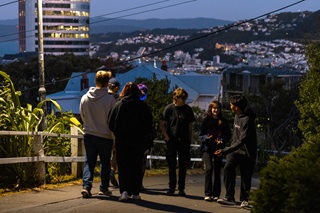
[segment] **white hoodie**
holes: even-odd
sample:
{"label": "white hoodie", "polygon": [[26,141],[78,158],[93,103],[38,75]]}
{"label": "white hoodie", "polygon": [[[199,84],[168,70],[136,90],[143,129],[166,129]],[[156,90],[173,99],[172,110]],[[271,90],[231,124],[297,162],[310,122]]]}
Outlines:
{"label": "white hoodie", "polygon": [[108,118],[109,112],[115,103],[116,101],[114,97],[110,95],[105,87],[101,88],[91,87],[86,94],[82,96],[80,103],[80,114],[83,122],[83,126],[85,134],[88,134],[100,137],[109,139],[113,139],[113,133],[109,130],[108,125]]}

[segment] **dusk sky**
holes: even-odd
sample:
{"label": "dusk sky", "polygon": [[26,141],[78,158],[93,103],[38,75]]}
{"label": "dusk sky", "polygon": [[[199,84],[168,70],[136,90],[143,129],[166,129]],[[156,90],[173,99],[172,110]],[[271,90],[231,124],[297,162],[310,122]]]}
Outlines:
{"label": "dusk sky", "polygon": [[[111,14],[104,17],[109,18],[116,18],[121,17],[127,19],[140,19],[157,18],[161,19],[172,18],[194,18],[198,17],[213,18],[234,21],[253,18],[273,11],[294,3],[299,2],[299,0],[91,0],[91,17],[94,17],[106,14]],[[17,10],[18,6],[18,2],[7,5],[3,5],[10,2],[15,2],[12,0],[0,0],[0,20],[10,19],[14,19],[18,18],[18,14]],[[320,10],[320,0],[305,0],[305,1],[279,12],[291,11],[294,12],[309,10],[310,11],[315,11]]]}

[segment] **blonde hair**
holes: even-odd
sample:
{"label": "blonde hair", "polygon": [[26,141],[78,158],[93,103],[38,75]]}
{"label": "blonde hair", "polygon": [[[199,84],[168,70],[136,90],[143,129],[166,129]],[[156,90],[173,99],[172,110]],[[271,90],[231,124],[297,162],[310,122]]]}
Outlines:
{"label": "blonde hair", "polygon": [[101,70],[97,72],[95,78],[95,82],[97,87],[106,87],[108,84],[109,80],[112,76],[112,73],[109,71],[105,71]]}
{"label": "blonde hair", "polygon": [[173,101],[175,104],[178,98],[181,98],[185,101],[188,97],[188,93],[182,88],[176,88],[178,89],[174,90],[173,95]]}

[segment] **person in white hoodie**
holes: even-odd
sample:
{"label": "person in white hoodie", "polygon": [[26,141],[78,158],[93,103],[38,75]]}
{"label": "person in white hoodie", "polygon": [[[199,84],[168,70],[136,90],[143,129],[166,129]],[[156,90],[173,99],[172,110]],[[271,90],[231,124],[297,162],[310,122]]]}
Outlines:
{"label": "person in white hoodie", "polygon": [[100,175],[101,181],[99,195],[111,195],[111,191],[109,191],[109,180],[111,168],[110,161],[113,144],[113,135],[108,126],[108,118],[109,112],[115,103],[116,101],[114,97],[108,93],[107,86],[112,73],[108,71],[97,71],[95,79],[96,87],[91,87],[86,94],[82,96],[80,103],[80,114],[83,122],[84,136],[84,144],[86,152],[83,176],[83,188],[81,192],[83,198],[88,198],[92,196],[91,191],[94,174],[94,170],[97,160],[98,155],[100,159]]}

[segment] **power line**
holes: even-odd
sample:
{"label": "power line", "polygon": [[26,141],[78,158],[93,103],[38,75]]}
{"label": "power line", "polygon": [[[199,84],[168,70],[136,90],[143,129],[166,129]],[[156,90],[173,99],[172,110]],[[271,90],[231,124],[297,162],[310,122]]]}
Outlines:
{"label": "power line", "polygon": [[[110,21],[121,18],[131,16],[154,11],[168,8],[184,4],[196,1],[198,0],[190,0],[188,1],[179,3],[162,7],[149,10],[145,11],[138,12],[121,16],[118,17],[101,20],[94,22],[90,23],[90,25],[102,22],[109,21]],[[120,11],[110,13],[110,14],[114,14],[118,12],[128,11],[132,10],[149,6],[166,2],[171,0],[164,0],[162,1],[153,3],[127,9]],[[1,38],[14,35],[18,35],[20,33],[12,33],[14,34],[0,35],[0,39]],[[10,39],[2,41],[0,41],[0,43],[3,43],[11,41],[16,41],[16,37],[15,39]],[[88,19],[90,19],[98,17],[102,17],[107,15],[109,14],[104,14],[94,17]],[[51,31],[50,33],[56,33],[61,31],[63,30],[59,30],[55,31]],[[29,30],[25,32],[33,32],[37,30],[35,30]],[[29,35],[31,36],[26,36],[26,38],[33,37],[35,36],[33,35]],[[61,26],[59,25],[55,25],[57,26]],[[51,26],[51,27],[55,27],[55,26]]]}
{"label": "power line", "polygon": [[[168,47],[151,53],[142,55],[122,62],[117,63],[114,65],[118,65],[122,64],[144,57],[150,56],[167,50],[198,40],[207,37],[211,35],[215,35],[219,33],[230,29],[234,27],[239,26],[246,23],[249,23],[255,20],[269,15],[280,11],[298,4],[307,0],[301,0],[299,1],[283,7],[253,18],[236,23],[235,24],[231,24],[216,31],[212,33],[208,33],[194,38]],[[49,85],[56,83],[65,81],[70,79],[73,78],[81,76],[83,74],[82,72],[82,74],[67,78],[58,80],[59,81],[47,83],[46,86]],[[30,89],[35,89],[38,87],[32,87],[34,88],[29,88],[25,90],[21,90],[23,91],[32,90]],[[84,73],[86,74],[91,72],[93,71],[89,70],[85,72]]]}
{"label": "power line", "polygon": [[9,5],[15,3],[20,2],[18,1],[19,0],[10,2],[0,5],[0,7]]}

